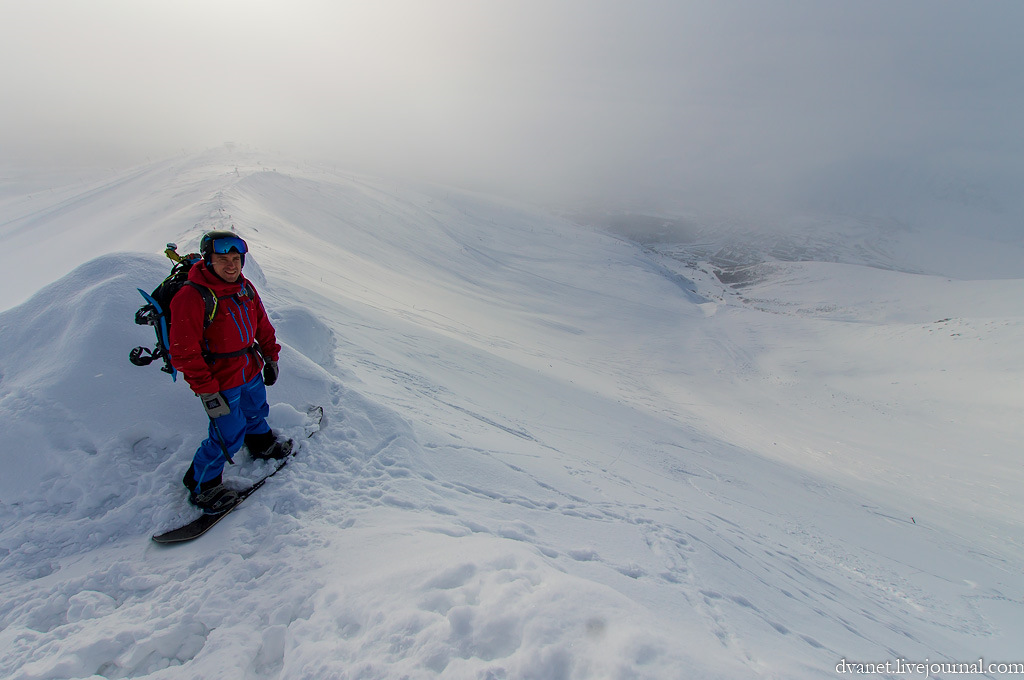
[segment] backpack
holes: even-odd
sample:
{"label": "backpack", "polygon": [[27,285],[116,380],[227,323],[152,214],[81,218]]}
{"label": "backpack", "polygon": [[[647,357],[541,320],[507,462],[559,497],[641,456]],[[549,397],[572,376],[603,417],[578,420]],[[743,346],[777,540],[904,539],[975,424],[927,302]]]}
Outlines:
{"label": "backpack", "polygon": [[[188,276],[193,266],[202,260],[201,254],[193,253],[182,256],[176,252],[176,244],[168,243],[164,253],[174,263],[170,273],[150,294],[138,288],[146,303],[135,313],[135,323],[139,325],[150,325],[154,327],[156,340],[153,350],[143,346],[136,347],[130,351],[129,359],[133,365],[145,366],[159,359],[163,359],[161,370],[172,375],[172,380],[176,381],[177,371],[170,362],[169,347],[169,337],[171,322],[171,300],[184,285],[193,286],[201,295],[205,305],[204,320],[204,330],[211,324],[217,309],[218,299],[211,289],[188,280]],[[244,294],[254,295],[250,285],[246,280]],[[213,357],[227,356],[229,355],[209,355],[208,360]]]}

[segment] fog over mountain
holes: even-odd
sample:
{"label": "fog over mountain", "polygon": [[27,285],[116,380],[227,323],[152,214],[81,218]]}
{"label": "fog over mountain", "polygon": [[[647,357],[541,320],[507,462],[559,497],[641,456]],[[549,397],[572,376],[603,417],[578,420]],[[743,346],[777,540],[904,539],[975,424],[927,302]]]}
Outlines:
{"label": "fog over mountain", "polygon": [[1024,6],[1011,2],[970,3],[935,1],[828,3],[793,0],[765,3],[698,0],[628,3],[594,0],[466,2],[438,1],[244,3],[230,0],[160,4],[108,0],[90,3],[48,0],[6,5],[0,28],[0,158],[5,163],[127,165],[231,142],[387,176],[411,176],[544,203],[682,214],[730,214],[754,226],[778,224],[797,211],[886,216],[914,222],[937,219],[919,206],[941,200],[973,208],[970,220],[939,211],[954,229],[982,227],[1010,239],[1021,236],[1023,46],[1018,38]]}

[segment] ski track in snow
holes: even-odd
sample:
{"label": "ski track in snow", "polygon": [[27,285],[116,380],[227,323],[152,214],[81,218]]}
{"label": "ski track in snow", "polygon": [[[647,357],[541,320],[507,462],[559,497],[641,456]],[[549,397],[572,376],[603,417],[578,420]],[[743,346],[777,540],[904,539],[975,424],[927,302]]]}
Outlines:
{"label": "ski track in snow", "polygon": [[[23,302],[0,314],[0,424],[5,434],[0,503],[0,676],[7,678],[646,678],[831,677],[839,660],[1016,660],[1024,617],[1019,500],[996,486],[1020,481],[1014,395],[1000,385],[978,409],[956,391],[976,389],[973,375],[1020,377],[1021,309],[992,296],[1021,283],[935,281],[835,264],[781,264],[768,279],[740,291],[717,284],[707,272],[528,210],[475,197],[295,167],[210,155],[143,168],[83,190],[55,193],[52,204],[4,202],[3,237],[23,256],[25,233],[75,228],[85,249],[61,256],[84,264]],[[274,428],[302,441],[298,456],[237,511],[195,543],[162,548],[148,538],[191,517],[179,479],[202,435],[202,416],[186,386],[127,363],[127,351],[152,333],[130,325],[142,288],[155,286],[168,268],[163,259],[93,243],[151,216],[150,251],[172,236],[183,244],[207,229],[236,224],[253,246],[245,270],[261,290],[284,345],[279,384],[269,389]],[[989,454],[965,461],[922,440],[956,434]],[[245,485],[267,468],[243,456],[227,472],[229,484]],[[302,414],[309,403],[325,406],[322,431],[305,440]],[[968,337],[986,349],[958,348]],[[924,460],[932,473],[910,474]]]}

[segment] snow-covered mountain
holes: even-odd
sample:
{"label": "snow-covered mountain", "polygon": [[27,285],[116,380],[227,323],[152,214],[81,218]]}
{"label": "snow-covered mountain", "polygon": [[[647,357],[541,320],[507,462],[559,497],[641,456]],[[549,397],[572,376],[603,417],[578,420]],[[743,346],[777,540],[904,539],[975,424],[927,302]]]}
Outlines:
{"label": "snow-covered mountain", "polygon": [[[833,677],[841,662],[1018,663],[1024,623],[1022,418],[1024,278],[966,280],[831,257],[799,262],[756,256],[741,287],[700,251],[638,243],[534,209],[448,189],[375,179],[238,151],[221,150],[118,172],[8,179],[0,195],[0,550],[0,675],[6,678],[807,678]],[[184,383],[127,362],[128,350],[150,340],[151,330],[133,324],[134,311],[170,268],[160,253],[168,240],[190,251],[210,228],[235,228],[251,245],[244,272],[259,287],[284,344],[280,382],[269,390],[274,428],[301,438],[306,405],[325,406],[324,427],[282,473],[198,542],[170,548],[153,545],[148,536],[192,516],[179,480],[205,430],[203,413]],[[226,473],[240,487],[266,467],[243,458]]]}

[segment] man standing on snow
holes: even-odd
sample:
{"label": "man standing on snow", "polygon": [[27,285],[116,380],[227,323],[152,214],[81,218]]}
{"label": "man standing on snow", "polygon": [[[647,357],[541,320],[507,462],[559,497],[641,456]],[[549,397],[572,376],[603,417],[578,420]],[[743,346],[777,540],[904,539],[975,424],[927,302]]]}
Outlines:
{"label": "man standing on snow", "polygon": [[[279,459],[288,455],[288,448],[279,443],[266,420],[269,410],[265,388],[277,380],[280,346],[260,298],[251,284],[242,274],[247,246],[244,240],[230,231],[210,231],[202,237],[199,249],[204,260],[191,267],[188,285],[183,286],[171,301],[170,355],[172,363],[200,398],[210,420],[208,437],[201,443],[183,480],[190,493],[190,502],[209,514],[218,514],[234,505],[238,493],[222,485],[222,470],[244,443],[253,457],[259,459]],[[208,323],[209,300],[214,300],[212,319]],[[213,296],[200,291],[205,287]]]}

